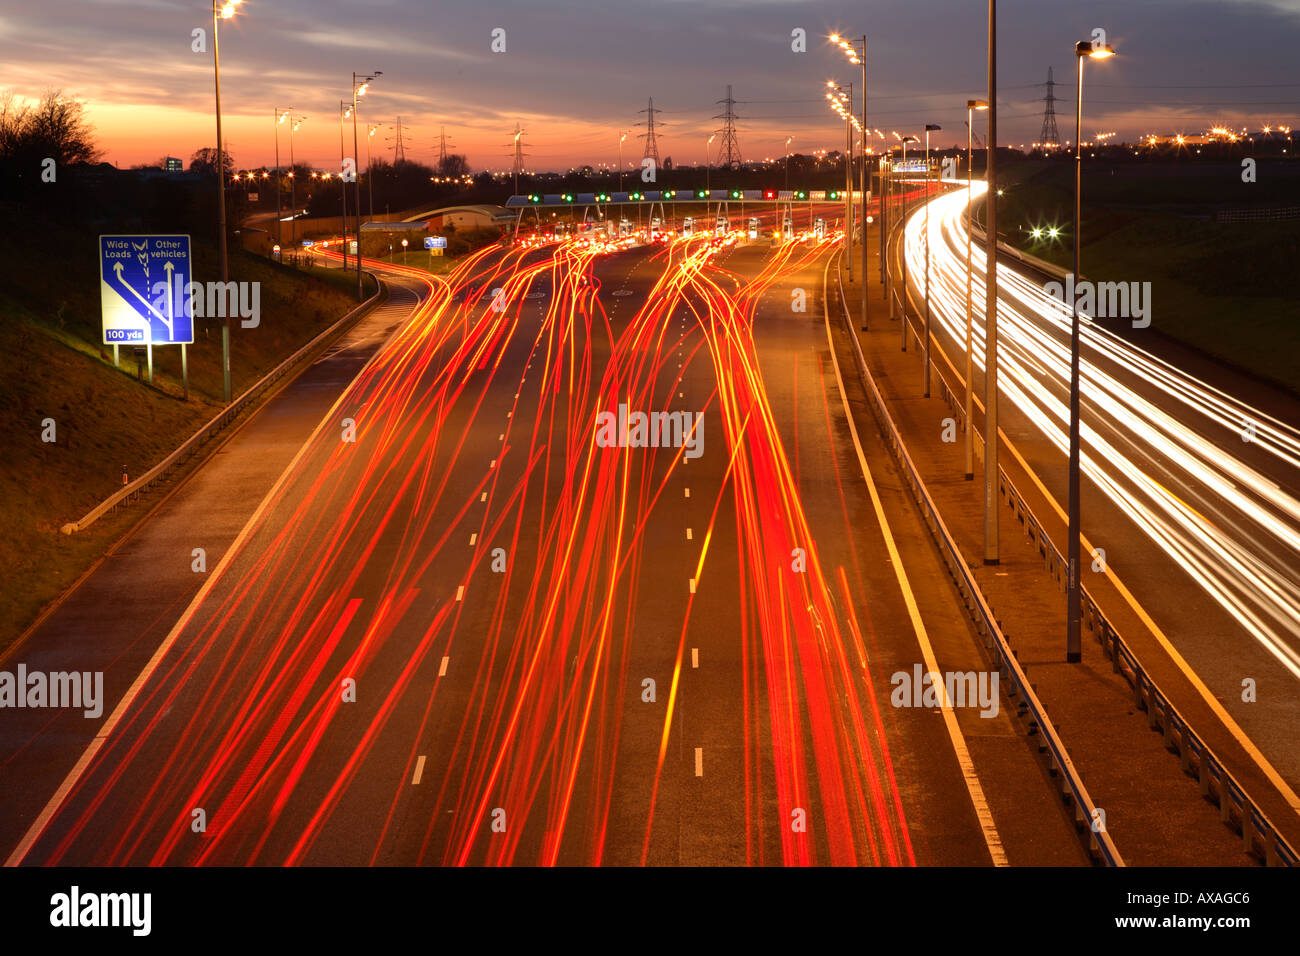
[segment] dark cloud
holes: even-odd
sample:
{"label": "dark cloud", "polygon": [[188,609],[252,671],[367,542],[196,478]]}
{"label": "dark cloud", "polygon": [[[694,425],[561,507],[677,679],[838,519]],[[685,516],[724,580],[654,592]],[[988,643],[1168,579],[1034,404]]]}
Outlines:
{"label": "dark cloud", "polygon": [[[533,163],[540,167],[613,159],[619,130],[636,124],[649,96],[662,108],[661,152],[695,161],[729,82],[740,104],[742,150],[748,157],[780,152],[785,135],[794,134],[797,148],[839,145],[837,122],[820,97],[827,77],[848,81],[855,72],[823,39],[833,29],[869,34],[869,125],[914,130],[927,121],[944,126],[941,142],[964,140],[964,100],[985,90],[985,4],[978,2],[883,0],[861,2],[558,0],[365,0],[247,0],[234,20],[222,22],[223,97],[233,152],[252,164],[270,159],[270,134],[255,132],[275,104],[291,104],[319,121],[303,127],[303,149],[330,156],[328,128],[352,71],[384,70],[362,115],[376,120],[405,116],[419,155],[429,155],[444,124],[475,167],[502,167],[514,122],[523,123]],[[1118,129],[1122,135],[1227,122],[1252,125],[1293,120],[1300,111],[1294,52],[1300,39],[1300,4],[1259,0],[1155,0],[1085,3],[1068,0],[1003,0],[999,9],[1001,120],[1004,141],[1030,141],[1038,135],[1047,67],[1055,68],[1062,136],[1072,135],[1073,43],[1102,26],[1122,56],[1088,69],[1086,130]],[[9,86],[32,96],[51,84],[79,93],[92,108],[131,106],[146,131],[155,106],[211,114],[212,61],[190,51],[191,29],[211,27],[204,3],[145,0],[44,0],[0,13],[0,52]],[[179,149],[159,127],[155,144],[125,162]],[[494,28],[506,30],[507,53],[494,55],[489,48]],[[807,30],[808,53],[791,53],[792,29]],[[103,126],[110,157],[118,130]]]}

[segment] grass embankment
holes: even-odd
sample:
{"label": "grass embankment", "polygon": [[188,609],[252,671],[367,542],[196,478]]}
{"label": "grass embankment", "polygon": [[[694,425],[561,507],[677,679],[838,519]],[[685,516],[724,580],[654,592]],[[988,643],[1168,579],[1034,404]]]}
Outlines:
{"label": "grass embankment", "polygon": [[[1231,169],[1181,169],[1167,177],[1145,167],[1094,167],[1084,164],[1082,275],[1094,281],[1151,282],[1151,329],[1300,394],[1300,298],[1294,293],[1294,275],[1300,256],[1300,222],[1217,222],[1207,218],[1217,207],[1253,204],[1300,205],[1300,180],[1291,174],[1244,185]],[[1010,169],[1004,195],[999,202],[999,230],[1014,246],[1067,269],[1072,267],[1073,170],[1069,164],[1054,163]],[[1062,230],[1058,240],[1033,240],[1028,229],[1055,225]]]}
{"label": "grass embankment", "polygon": [[[0,354],[5,368],[0,380],[0,413],[12,430],[0,463],[0,561],[6,579],[0,591],[0,651],[144,512],[147,502],[109,514],[82,533],[65,537],[58,530],[122,486],[123,465],[131,479],[144,474],[221,409],[221,320],[196,320],[196,341],[189,349],[190,398],[182,399],[179,347],[155,348],[153,385],[136,380],[131,348],[121,348],[121,369],[113,368],[111,347],[101,345],[97,236],[52,229],[43,235],[0,238],[0,254],[9,267],[0,300]],[[248,330],[232,319],[232,388],[236,397],[308,340],[355,306],[355,279],[337,273],[323,281],[231,249],[230,279],[261,283],[261,324]],[[193,240],[196,278],[201,282],[217,276],[215,245]],[[54,421],[56,442],[42,442],[45,419]]]}

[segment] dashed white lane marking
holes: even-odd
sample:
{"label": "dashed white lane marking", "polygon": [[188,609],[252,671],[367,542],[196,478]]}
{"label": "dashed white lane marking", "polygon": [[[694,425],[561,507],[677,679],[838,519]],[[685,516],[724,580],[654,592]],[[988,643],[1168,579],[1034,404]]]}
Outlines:
{"label": "dashed white lane marking", "polygon": [[686,530],[686,540],[693,540],[693,533],[692,529],[688,527]]}
{"label": "dashed white lane marking", "polygon": [[690,497],[690,490],[688,486],[686,489],[685,487],[685,497],[688,498]]}
{"label": "dashed white lane marking", "polygon": [[412,780],[412,784],[416,785],[420,784],[426,759],[425,755],[420,755],[417,760],[417,761]]}
{"label": "dashed white lane marking", "polygon": [[494,459],[493,459],[490,464],[490,469],[495,467],[496,461],[498,460]]}
{"label": "dashed white lane marking", "polygon": [[477,532],[471,534],[469,544],[471,546],[475,545],[477,537]]}
{"label": "dashed white lane marking", "polygon": [[499,441],[503,441],[504,437],[504,435],[503,433],[499,435]]}
{"label": "dashed white lane marking", "polygon": [[446,676],[447,669],[449,664],[449,656],[444,656],[441,661],[438,677]]}
{"label": "dashed white lane marking", "polygon": [[487,498],[487,493],[486,491],[481,494],[480,500],[481,502],[485,502]]}
{"label": "dashed white lane marking", "polygon": [[464,585],[458,586],[455,600],[458,602],[462,601],[464,590]]}
{"label": "dashed white lane marking", "polygon": [[695,776],[699,777],[703,777],[703,761],[702,748],[698,747],[694,750],[695,756]]}
{"label": "dashed white lane marking", "polygon": [[696,582],[694,578],[689,578],[689,590],[691,594],[695,594],[696,590]]}
{"label": "dashed white lane marking", "polygon": [[693,669],[697,669],[699,665],[699,657],[698,648],[692,648],[691,654],[692,666]]}

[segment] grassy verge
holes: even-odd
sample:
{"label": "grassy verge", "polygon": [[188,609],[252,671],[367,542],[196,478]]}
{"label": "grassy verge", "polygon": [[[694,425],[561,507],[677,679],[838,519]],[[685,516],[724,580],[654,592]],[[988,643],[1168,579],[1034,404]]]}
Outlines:
{"label": "grassy verge", "polygon": [[[11,439],[0,462],[0,565],[6,569],[5,585],[0,591],[0,650],[13,641],[41,610],[102,554],[149,507],[137,505],[102,519],[85,532],[70,537],[59,534],[61,524],[79,517],[122,485],[123,468],[134,479],[163,458],[221,409],[221,320],[197,320],[195,342],[189,349],[190,399],[183,399],[179,347],[156,347],[153,384],[137,381],[131,349],[122,349],[122,368],[113,367],[111,347],[100,345],[97,236],[64,235],[53,257],[48,246],[11,240],[0,243],[0,254],[13,267],[0,300],[0,412],[11,424]],[[232,280],[261,282],[261,314],[259,326],[248,330],[232,318],[232,390],[237,396],[295,350],[355,306],[355,278],[347,288],[232,250],[230,272]],[[201,281],[215,276],[215,249],[194,241],[196,277]]]}
{"label": "grassy verge", "polygon": [[[1148,176],[1138,183],[1085,167],[1082,274],[1093,281],[1151,282],[1151,329],[1298,394],[1300,389],[1300,298],[1294,296],[1292,274],[1300,254],[1300,230],[1295,222],[1221,222],[1174,213],[1171,209],[1208,215],[1217,204],[1237,201],[1240,183],[1216,189],[1209,180],[1210,174],[1162,178]],[[1069,269],[1072,265],[1073,170],[1057,164],[1012,170],[999,206],[999,230],[1007,241],[1033,255]],[[1030,228],[1054,226],[1062,230],[1058,239],[1033,239]]]}

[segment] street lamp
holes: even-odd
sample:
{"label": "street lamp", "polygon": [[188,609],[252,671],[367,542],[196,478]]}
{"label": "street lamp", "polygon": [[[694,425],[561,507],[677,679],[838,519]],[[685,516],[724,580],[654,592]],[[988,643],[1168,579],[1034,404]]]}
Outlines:
{"label": "street lamp", "polygon": [[[853,99],[851,82],[846,86],[837,86],[833,80],[827,80],[827,86],[830,91],[826,95],[834,110],[845,119],[846,140],[845,161],[845,252],[848,282],[853,283],[853,261],[852,256],[853,236],[852,185],[852,167],[853,157],[852,134],[853,121],[852,112]],[[848,102],[848,109],[843,105]]]}
{"label": "street lamp", "polygon": [[709,204],[711,189],[711,164],[708,147],[712,144],[717,134],[715,133],[707,137],[705,153],[706,167],[706,206],[705,217],[708,218],[709,214]]}
{"label": "street lamp", "polygon": [[789,187],[790,145],[794,136],[788,136],[785,141],[785,188],[788,192]]}
{"label": "street lamp", "polygon": [[[358,97],[364,96],[371,82],[383,72],[376,70],[374,74],[360,76],[354,71],[352,75],[352,87],[353,91],[352,114],[354,141],[354,165],[359,159],[359,150],[357,140],[357,103]],[[356,259],[357,269],[357,288],[358,302],[363,300],[363,278],[361,256],[360,180],[356,177],[354,191],[356,232],[358,247]]]}
{"label": "street lamp", "polygon": [[371,160],[371,141],[378,130],[381,129],[383,124],[368,124],[367,155],[367,172],[369,199],[369,217],[373,220],[374,215],[373,194],[373,177],[370,172]]}
{"label": "street lamp", "polygon": [[923,361],[923,396],[928,398],[930,394],[931,312],[930,297],[930,243],[929,214],[931,175],[929,155],[930,149],[930,131],[938,131],[942,128],[936,124],[925,124],[925,147],[926,151],[925,172],[925,217],[924,221],[925,241],[925,303]]}
{"label": "street lamp", "polygon": [[341,221],[343,268],[345,274],[348,269],[346,187],[346,178],[344,174],[345,156],[344,121],[352,115],[353,109],[350,103],[341,100],[339,105],[340,111],[339,125],[340,133],[340,172],[339,176],[341,191]]}
{"label": "street lamp", "polygon": [[[1079,314],[1077,296],[1073,294],[1070,345],[1068,544],[1067,617],[1067,662],[1081,661],[1081,601],[1079,572],[1080,552],[1080,388]],[[1079,41],[1075,47],[1078,69],[1075,149],[1075,186],[1073,279],[1076,286],[1080,277],[1081,229],[1081,154],[1082,90],[1085,59],[1107,59],[1116,53],[1108,44]]]}
{"label": "street lamp", "polygon": [[293,146],[293,134],[306,118],[305,116],[295,116],[290,119],[289,137],[290,141],[290,168],[289,175],[291,187],[291,243],[295,248],[295,255],[297,246],[296,231],[296,179]]}
{"label": "street lamp", "polygon": [[623,172],[622,151],[623,143],[627,137],[627,132],[622,132],[619,141],[618,161],[619,165],[619,192],[623,191]]}
{"label": "street lamp", "polygon": [[981,99],[971,99],[967,101],[968,117],[968,188],[967,221],[966,284],[966,359],[965,382],[965,479],[973,482],[973,386],[972,382],[973,366],[973,337],[971,260],[972,248],[972,231],[973,139],[973,129],[972,125],[973,111],[988,109],[988,102]]}
{"label": "street lamp", "polygon": [[[220,96],[219,52],[219,20],[233,18],[236,6],[243,0],[224,0],[218,7],[218,0],[213,0],[213,29],[215,104],[217,138],[216,177],[218,185],[218,234],[220,278],[223,286],[229,282],[228,255],[227,245],[224,158]],[[229,405],[232,399],[230,341],[230,319],[227,313],[222,320],[223,402]]]}
{"label": "street lamp", "polygon": [[997,200],[996,153],[997,143],[996,0],[988,0],[987,49],[988,121],[986,151],[986,172],[985,233],[986,237],[985,364],[985,435],[984,458],[984,561],[985,566],[998,565],[1000,558],[999,525],[999,469],[998,465],[999,439],[998,413],[999,409],[997,341]]}
{"label": "street lamp", "polygon": [[275,149],[277,206],[276,231],[276,244],[282,244],[281,224],[282,220],[282,209],[280,157],[278,147],[278,127],[289,118],[292,108],[282,109],[275,106]]}
{"label": "street lamp", "polygon": [[[907,311],[909,292],[909,274],[908,259],[904,248],[902,259],[903,273],[900,322],[901,340],[901,350],[906,353],[908,328]],[[900,217],[902,228],[905,232],[909,202],[905,183],[901,198],[901,212]],[[918,138],[910,135],[902,136],[895,131],[894,135],[900,139],[903,165],[906,165],[906,150],[908,143],[919,142]]]}
{"label": "street lamp", "polygon": [[[861,97],[862,103],[860,127],[861,137],[861,167],[859,179],[861,200],[861,267],[863,284],[861,290],[861,329],[866,332],[868,325],[867,250],[867,134],[866,99],[867,95],[866,76],[866,34],[854,40],[849,40],[833,33],[829,39],[839,46],[849,59],[850,63],[861,67]],[[853,104],[850,98],[850,113]]]}

